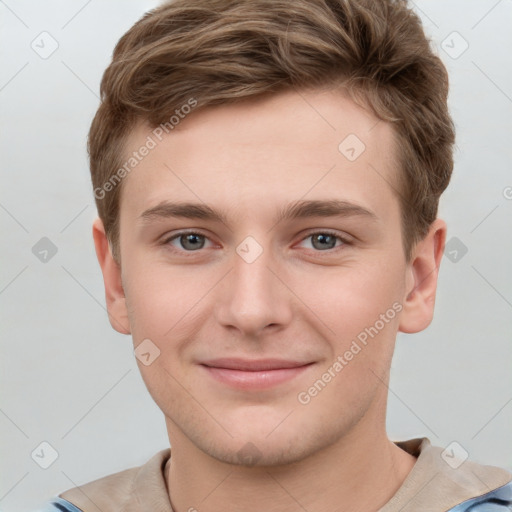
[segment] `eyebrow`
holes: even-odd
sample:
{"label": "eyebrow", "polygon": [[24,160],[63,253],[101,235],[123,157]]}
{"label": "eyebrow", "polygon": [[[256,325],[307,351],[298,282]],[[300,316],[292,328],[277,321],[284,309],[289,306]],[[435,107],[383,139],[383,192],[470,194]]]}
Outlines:
{"label": "eyebrow", "polygon": [[[342,200],[333,199],[331,200],[299,200],[291,203],[279,210],[275,220],[276,224],[284,220],[289,220],[312,217],[353,217],[360,216],[375,221],[379,219],[374,212],[359,205]],[[228,224],[227,215],[221,211],[217,211],[202,203],[164,201],[146,210],[139,217],[144,224],[157,220],[162,220],[170,218],[181,218],[206,220]]]}

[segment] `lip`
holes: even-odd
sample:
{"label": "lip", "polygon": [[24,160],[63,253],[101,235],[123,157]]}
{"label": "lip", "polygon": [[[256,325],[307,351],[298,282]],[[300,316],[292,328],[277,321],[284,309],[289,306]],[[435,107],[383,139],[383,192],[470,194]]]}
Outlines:
{"label": "lip", "polygon": [[310,362],[303,362],[273,359],[251,360],[228,358],[205,361],[200,365],[205,369],[212,378],[226,385],[245,390],[256,390],[267,389],[289,381],[302,373],[314,363]]}

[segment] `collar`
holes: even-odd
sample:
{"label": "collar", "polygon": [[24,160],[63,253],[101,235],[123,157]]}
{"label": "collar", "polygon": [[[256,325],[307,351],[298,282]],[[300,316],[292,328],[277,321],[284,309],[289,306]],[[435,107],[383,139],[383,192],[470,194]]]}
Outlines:
{"label": "collar", "polygon": [[[487,493],[510,482],[512,478],[512,474],[501,468],[483,465],[467,460],[455,469],[448,464],[446,452],[443,459],[443,448],[432,446],[429,438],[423,437],[400,441],[394,441],[396,445],[417,458],[417,462],[393,497],[377,512],[431,512],[435,510],[446,511],[467,500]],[[143,465],[104,477],[64,492],[60,496],[87,512],[145,512],[149,510],[156,512],[173,512],[167,486],[171,449],[168,448],[157,453]]]}

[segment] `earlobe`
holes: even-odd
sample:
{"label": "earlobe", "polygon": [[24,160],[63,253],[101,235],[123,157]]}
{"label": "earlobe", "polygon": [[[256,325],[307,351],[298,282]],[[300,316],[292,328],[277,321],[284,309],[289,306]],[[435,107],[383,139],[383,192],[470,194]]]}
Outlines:
{"label": "earlobe", "polygon": [[447,228],[445,222],[441,219],[436,219],[432,224],[426,237],[416,244],[411,261],[408,265],[406,280],[406,289],[403,301],[403,308],[399,325],[399,331],[406,333],[420,332],[429,326],[433,317],[439,268],[444,249]]}
{"label": "earlobe", "polygon": [[105,289],[105,295],[108,314],[110,323],[114,329],[122,334],[131,334],[130,326],[126,304],[126,300],[122,284],[121,273],[121,269],[117,262],[113,258],[103,224],[100,218],[96,218],[92,228],[96,254],[102,271]]}

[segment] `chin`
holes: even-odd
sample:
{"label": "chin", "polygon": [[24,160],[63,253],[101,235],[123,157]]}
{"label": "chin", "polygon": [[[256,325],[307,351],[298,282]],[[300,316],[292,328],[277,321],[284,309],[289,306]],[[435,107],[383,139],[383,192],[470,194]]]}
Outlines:
{"label": "chin", "polygon": [[276,442],[254,438],[247,436],[244,440],[238,439],[235,446],[210,446],[207,453],[213,458],[228,464],[243,467],[272,467],[289,464],[300,461],[310,455],[313,450],[308,450],[308,446],[302,445],[298,439],[293,445]]}
{"label": "chin", "polygon": [[229,439],[224,435],[217,437],[208,436],[207,432],[201,433],[195,432],[196,435],[191,438],[192,442],[202,451],[211,457],[221,462],[242,467],[275,467],[299,462],[330,446],[339,438],[340,433],[335,429],[330,429],[320,426],[304,425],[297,421],[293,421],[292,415],[279,425],[279,422],[247,423],[239,424],[239,429],[229,429],[232,435]]}

